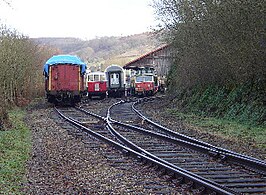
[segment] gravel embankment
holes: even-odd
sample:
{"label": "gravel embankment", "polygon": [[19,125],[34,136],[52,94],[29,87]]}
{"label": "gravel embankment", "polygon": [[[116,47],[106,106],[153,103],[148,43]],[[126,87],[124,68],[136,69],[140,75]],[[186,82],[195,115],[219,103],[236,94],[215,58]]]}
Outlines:
{"label": "gravel embankment", "polygon": [[[26,182],[23,190],[25,194],[117,194],[179,194],[178,189],[173,183],[166,182],[166,178],[160,177],[150,168],[130,158],[124,157],[118,152],[106,145],[96,140],[89,138],[85,141],[78,137],[74,136],[69,133],[69,126],[64,127],[62,119],[57,122],[59,118],[53,110],[53,108],[43,101],[29,108],[28,114],[25,120],[32,132],[32,140],[33,144],[31,158],[28,162],[27,166],[28,170],[26,176]],[[123,159],[124,165],[115,166],[111,159],[112,155]]]}

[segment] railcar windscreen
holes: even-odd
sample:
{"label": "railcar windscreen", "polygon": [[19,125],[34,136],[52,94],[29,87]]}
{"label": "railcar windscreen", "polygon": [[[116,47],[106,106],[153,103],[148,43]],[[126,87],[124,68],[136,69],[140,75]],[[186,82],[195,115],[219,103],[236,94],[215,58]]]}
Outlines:
{"label": "railcar windscreen", "polygon": [[136,77],[136,82],[152,82],[153,80],[153,76],[151,75],[149,76],[140,76]]}
{"label": "railcar windscreen", "polygon": [[94,81],[100,81],[100,75],[94,75]]}
{"label": "railcar windscreen", "polygon": [[144,76],[140,76],[136,77],[136,82],[144,82],[145,80]]}
{"label": "railcar windscreen", "polygon": [[153,81],[153,76],[145,76],[145,81]]}

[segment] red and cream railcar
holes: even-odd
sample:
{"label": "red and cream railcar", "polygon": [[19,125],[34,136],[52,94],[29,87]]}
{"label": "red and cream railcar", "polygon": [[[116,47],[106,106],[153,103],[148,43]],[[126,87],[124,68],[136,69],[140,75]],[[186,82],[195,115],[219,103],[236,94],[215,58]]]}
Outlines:
{"label": "red and cream railcar", "polygon": [[155,94],[158,90],[159,85],[158,80],[158,78],[153,68],[154,67],[140,67],[133,73],[134,75],[131,80],[131,88],[132,94],[136,95],[137,96],[151,96]]}
{"label": "red and cream railcar", "polygon": [[94,96],[97,96],[101,98],[105,98],[106,97],[107,89],[107,81],[106,76],[104,72],[90,72],[92,73],[88,73],[86,78],[87,90],[88,97],[90,98]]}
{"label": "red and cream railcar", "polygon": [[137,75],[135,78],[135,95],[140,96],[151,96],[155,94],[158,90],[158,85],[157,76],[156,76],[152,73],[143,73],[145,74]]}

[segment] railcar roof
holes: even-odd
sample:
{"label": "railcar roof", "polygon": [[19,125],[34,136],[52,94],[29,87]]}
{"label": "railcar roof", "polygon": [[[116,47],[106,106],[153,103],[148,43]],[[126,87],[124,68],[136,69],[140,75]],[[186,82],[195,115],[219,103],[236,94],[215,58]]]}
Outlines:
{"label": "railcar roof", "polygon": [[56,56],[52,56],[50,59],[49,58],[45,64],[51,65],[60,64],[66,64],[81,65],[85,65],[85,63],[81,61],[81,59],[76,56],[70,55],[54,55]]}
{"label": "railcar roof", "polygon": [[44,71],[47,75],[48,74],[49,68],[49,66],[60,64],[65,64],[78,65],[82,67],[82,74],[85,73],[87,66],[79,57],[71,55],[56,55],[54,56],[53,56],[49,59],[47,61],[44,66]]}
{"label": "railcar roof", "polygon": [[121,66],[114,64],[113,64],[109,66],[105,69],[105,72],[116,71],[123,71],[123,68]]}
{"label": "railcar roof", "polygon": [[105,73],[100,71],[98,71],[94,72],[86,73],[89,75],[105,75]]}

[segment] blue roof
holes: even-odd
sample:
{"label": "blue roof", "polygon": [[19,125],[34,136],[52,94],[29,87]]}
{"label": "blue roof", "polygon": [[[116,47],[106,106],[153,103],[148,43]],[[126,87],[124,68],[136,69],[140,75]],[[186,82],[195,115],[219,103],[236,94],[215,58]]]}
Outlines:
{"label": "blue roof", "polygon": [[80,65],[81,67],[81,73],[84,74],[86,70],[87,66],[81,59],[76,56],[70,55],[56,55],[47,60],[47,61],[44,66],[44,71],[46,75],[49,75],[49,66],[60,64],[65,64]]}

